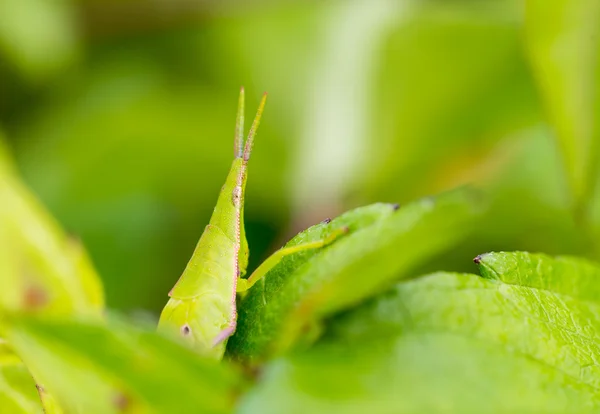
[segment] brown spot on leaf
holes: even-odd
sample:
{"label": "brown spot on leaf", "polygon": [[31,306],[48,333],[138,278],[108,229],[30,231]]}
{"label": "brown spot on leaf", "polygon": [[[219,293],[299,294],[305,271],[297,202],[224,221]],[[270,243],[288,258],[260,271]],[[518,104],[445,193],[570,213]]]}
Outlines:
{"label": "brown spot on leaf", "polygon": [[41,308],[48,303],[48,295],[45,290],[38,286],[30,286],[25,289],[23,296],[23,301],[24,307],[28,310],[36,310]]}
{"label": "brown spot on leaf", "polygon": [[129,397],[123,393],[119,392],[114,396],[113,400],[113,404],[116,408],[118,411],[125,412],[131,405],[131,401]]}

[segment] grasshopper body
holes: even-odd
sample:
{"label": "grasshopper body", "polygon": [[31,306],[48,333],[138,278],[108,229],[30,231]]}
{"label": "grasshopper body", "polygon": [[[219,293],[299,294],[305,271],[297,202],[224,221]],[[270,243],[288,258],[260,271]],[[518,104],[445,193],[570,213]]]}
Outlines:
{"label": "grasshopper body", "polygon": [[170,298],[161,315],[158,328],[163,331],[170,332],[183,338],[189,345],[200,353],[220,359],[224,353],[226,341],[235,331],[237,315],[236,306],[236,292],[242,292],[250,288],[286,256],[307,249],[321,248],[332,242],[348,229],[342,229],[321,240],[278,250],[261,264],[248,279],[244,279],[248,262],[249,252],[243,221],[245,188],[247,179],[247,165],[266,99],[266,93],[263,97],[245,143],[243,142],[244,92],[242,88],[240,95],[236,125],[235,156],[230,172],[220,194],[210,222],[206,227],[183,274],[169,294]]}
{"label": "grasshopper body", "polygon": [[225,183],[222,188],[210,222],[206,227],[184,272],[169,294],[170,298],[161,315],[159,329],[178,333],[196,349],[202,353],[219,357],[223,354],[225,340],[234,332],[236,323],[236,288],[238,277],[245,274],[249,253],[243,222],[244,198],[247,175],[247,165],[252,148],[254,137],[259,124],[266,97],[264,95],[244,147],[242,138],[243,130],[244,93],[241,89],[236,127],[235,158]]}

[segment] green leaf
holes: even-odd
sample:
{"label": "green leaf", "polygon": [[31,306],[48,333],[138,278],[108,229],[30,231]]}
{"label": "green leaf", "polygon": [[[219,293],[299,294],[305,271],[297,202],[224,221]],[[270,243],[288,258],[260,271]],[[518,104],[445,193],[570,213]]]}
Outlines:
{"label": "green leaf", "polygon": [[524,286],[539,289],[543,289],[581,300],[600,302],[600,267],[596,264],[587,260],[574,257],[558,257],[554,258],[544,254],[536,254],[525,252],[495,252],[480,255],[475,260],[479,267],[482,276],[489,279],[500,281],[507,284]]}
{"label": "green leaf", "polygon": [[[504,413],[521,412],[572,413],[595,412],[600,408],[600,370],[595,360],[600,350],[600,304],[544,289],[505,283],[504,279],[515,281],[509,274],[491,280],[468,274],[437,273],[399,284],[389,292],[333,321],[326,337],[311,349],[271,363],[264,374],[262,383],[245,398],[238,412],[276,413],[287,407],[294,407],[289,413],[352,413],[367,412],[390,413]],[[576,265],[555,272],[551,277],[565,281],[580,280]],[[567,260],[545,257],[544,270]],[[583,264],[583,274],[590,264]]]}
{"label": "green leaf", "polygon": [[22,362],[12,351],[6,342],[0,338],[0,405],[2,413],[19,414],[41,413],[42,408],[34,381],[27,369]]}
{"label": "green leaf", "polygon": [[598,54],[600,50],[599,34],[600,22],[600,3],[595,0],[527,0],[526,4],[525,37],[532,66],[563,156],[569,183],[576,203],[584,203],[589,198],[597,180],[600,145],[598,145],[598,128],[594,125],[595,103],[597,99],[596,81],[598,74],[596,70]]}
{"label": "green leaf", "polygon": [[164,412],[229,413],[242,384],[241,380],[229,366],[202,359],[191,351],[161,336],[152,330],[145,330],[121,321],[113,320],[109,326],[73,321],[62,321],[26,318],[10,321],[7,338],[38,379],[63,406],[66,412],[83,413],[153,413]]}
{"label": "green leaf", "polygon": [[0,52],[8,62],[18,68],[20,72],[32,81],[42,80],[62,69],[77,56],[79,39],[76,26],[76,15],[73,10],[74,6],[71,2],[64,0],[48,2],[41,0],[3,0],[0,4],[0,15],[4,17],[0,23]]}
{"label": "green leaf", "polygon": [[326,248],[303,256],[290,255],[264,277],[264,284],[257,284],[239,306],[238,329],[227,346],[230,357],[257,362],[269,355],[283,352],[308,330],[318,331],[318,321],[324,317],[349,307],[385,288],[394,280],[412,276],[411,270],[468,236],[475,227],[481,207],[473,191],[462,189],[433,198],[426,198],[407,205],[394,212],[389,206],[377,205],[356,209],[341,216],[326,226],[312,228],[294,238],[288,245],[323,237],[323,233],[342,226],[350,227],[350,233]]}
{"label": "green leaf", "polygon": [[[377,48],[380,54],[375,61],[374,84],[370,89],[372,104],[369,122],[371,127],[365,138],[370,145],[365,154],[363,185],[357,189],[368,199],[393,196],[401,201],[410,200],[425,194],[432,194],[466,183],[488,183],[507,172],[507,163],[520,153],[519,132],[539,123],[539,101],[522,48],[522,5],[516,1],[478,2],[458,1],[434,1],[421,3],[405,11],[386,40]],[[433,68],[442,68],[439,75]]]}
{"label": "green leaf", "polygon": [[60,314],[99,315],[104,303],[104,297],[101,282],[80,242],[66,235],[55,221],[21,182],[14,171],[6,154],[0,151],[0,230],[0,299],[0,310],[15,312],[40,312],[46,314]]}

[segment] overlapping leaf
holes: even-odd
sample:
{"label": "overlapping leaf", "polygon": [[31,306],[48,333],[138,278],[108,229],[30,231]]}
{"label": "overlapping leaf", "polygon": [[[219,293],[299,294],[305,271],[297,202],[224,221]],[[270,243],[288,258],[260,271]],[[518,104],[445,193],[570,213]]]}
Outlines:
{"label": "overlapping leaf", "polygon": [[7,337],[29,368],[69,413],[103,414],[118,413],[170,413],[174,412],[215,413],[229,413],[242,386],[241,377],[227,365],[201,359],[191,351],[160,336],[152,330],[146,330],[115,319],[110,325],[84,323],[75,321],[52,321],[29,318],[12,320],[7,333]]}
{"label": "overlapping leaf", "polygon": [[600,305],[592,287],[600,282],[600,267],[579,259],[559,258],[523,253],[484,254],[479,260],[485,278],[467,274],[440,273],[401,283],[386,294],[333,321],[326,337],[310,350],[273,362],[265,373],[263,383],[249,395],[240,408],[240,412],[280,412],[283,407],[294,407],[286,412],[337,413],[375,412],[380,413],[482,413],[540,412],[555,413],[596,412],[600,407],[600,370],[596,361],[600,354]]}
{"label": "overlapping leaf", "polygon": [[10,166],[7,155],[0,152],[0,287],[0,311],[21,312],[41,312],[45,314],[58,314],[99,315],[104,303],[103,291],[100,280],[80,243],[75,239],[68,237],[28,190],[22,184]]}
{"label": "overlapping leaf", "polygon": [[35,386],[35,382],[22,362],[12,351],[8,345],[4,340],[0,339],[0,408],[2,412],[14,414],[24,414],[37,413],[41,412],[42,408]]}
{"label": "overlapping leaf", "polygon": [[339,226],[350,226],[350,233],[326,248],[309,256],[292,256],[283,261],[265,276],[264,285],[257,284],[240,304],[238,330],[227,346],[231,357],[247,360],[259,360],[270,354],[276,354],[288,348],[307,330],[313,329],[320,318],[348,307],[379,291],[393,280],[409,276],[411,269],[450,247],[468,235],[474,229],[481,207],[474,193],[465,188],[434,198],[427,198],[407,205],[394,212],[389,206],[377,205],[351,211],[332,221],[329,225],[310,229],[293,239],[289,245],[322,237],[323,233]]}

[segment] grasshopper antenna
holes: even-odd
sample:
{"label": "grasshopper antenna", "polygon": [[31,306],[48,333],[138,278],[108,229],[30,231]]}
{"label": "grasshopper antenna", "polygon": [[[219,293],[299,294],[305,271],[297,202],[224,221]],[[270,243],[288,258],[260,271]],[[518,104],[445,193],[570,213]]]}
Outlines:
{"label": "grasshopper antenna", "polygon": [[243,154],[243,150],[244,120],[244,113],[245,93],[243,85],[240,90],[236,120],[235,136],[234,145],[234,154],[236,158],[241,158]]}
{"label": "grasshopper antenna", "polygon": [[266,102],[267,94],[265,91],[262,98],[252,125],[249,132],[246,142],[243,154],[244,161],[248,161],[250,157],[250,153],[251,153],[257,128],[258,128],[262,114]]}

